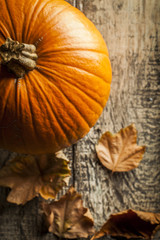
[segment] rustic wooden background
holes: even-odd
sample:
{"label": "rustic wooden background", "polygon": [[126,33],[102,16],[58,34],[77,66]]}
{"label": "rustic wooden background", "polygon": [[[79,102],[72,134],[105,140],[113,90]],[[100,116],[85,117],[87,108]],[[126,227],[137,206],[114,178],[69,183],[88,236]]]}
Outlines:
{"label": "rustic wooden background", "polygon": [[[160,93],[159,89],[160,83],[160,54],[159,49],[160,45],[158,28],[160,27],[160,0],[67,0],[73,5],[79,8],[87,17],[93,21],[104,37],[107,43],[113,70],[113,77],[111,95],[106,107],[98,122],[85,138],[65,151],[72,164],[72,177],[71,182],[79,192],[83,194],[84,205],[90,209],[95,220],[95,225],[97,229],[102,225],[111,213],[131,208],[144,211],[160,212],[160,128],[159,124],[160,120]],[[118,131],[123,127],[127,126],[131,123],[135,123],[138,130],[138,143],[141,145],[146,145],[147,149],[143,160],[138,168],[129,172],[123,173],[116,173],[113,175],[100,164],[95,153],[95,146],[101,134],[108,130],[112,132]],[[35,198],[24,206],[18,206],[6,202],[6,197],[10,189],[0,188],[0,240],[45,240],[58,239],[49,233],[45,234],[42,233],[42,217],[39,211],[39,199]],[[0,149],[0,167],[14,154]],[[160,239],[160,234],[155,235],[155,239]],[[109,239],[105,237],[102,239]]]}

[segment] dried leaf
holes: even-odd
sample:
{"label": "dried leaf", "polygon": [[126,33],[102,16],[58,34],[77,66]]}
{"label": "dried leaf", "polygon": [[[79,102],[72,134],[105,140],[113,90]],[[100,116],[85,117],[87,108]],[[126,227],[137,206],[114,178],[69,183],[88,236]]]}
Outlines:
{"label": "dried leaf", "polygon": [[76,238],[83,237],[87,238],[90,235],[94,234],[93,221],[92,217],[88,209],[83,207],[83,202],[79,193],[78,194],[72,186],[67,193],[58,201],[55,201],[49,204],[45,203],[42,204],[43,209],[46,219],[48,230],[61,238]]}
{"label": "dried leaf", "polygon": [[110,235],[116,237],[124,237],[128,239],[132,238],[151,239],[152,237],[155,233],[160,227],[160,213],[154,213],[138,211],[132,210],[130,209],[125,211],[114,214],[111,215],[109,219],[97,233],[93,236],[92,240],[98,238],[99,238],[105,235]]}
{"label": "dried leaf", "polygon": [[117,134],[113,135],[109,132],[104,133],[100,139],[97,146],[96,147],[97,154],[99,159],[104,166],[109,169],[113,172],[119,172],[128,171],[134,168],[138,167],[139,164],[143,157],[143,155],[145,151],[145,147],[143,146],[139,146],[136,144],[137,138],[137,131],[133,123],[132,125],[120,130]]}
{"label": "dried leaf", "polygon": [[0,186],[10,187],[12,189],[9,194],[7,198],[8,201],[13,203],[20,204],[24,204],[39,194],[46,199],[50,198],[54,198],[59,190],[66,184],[65,181],[70,175],[70,171],[68,167],[68,160],[64,157],[59,158],[58,154],[48,154],[50,155],[33,156],[27,155],[29,156],[20,156],[16,157],[11,161],[6,164],[0,171]]}

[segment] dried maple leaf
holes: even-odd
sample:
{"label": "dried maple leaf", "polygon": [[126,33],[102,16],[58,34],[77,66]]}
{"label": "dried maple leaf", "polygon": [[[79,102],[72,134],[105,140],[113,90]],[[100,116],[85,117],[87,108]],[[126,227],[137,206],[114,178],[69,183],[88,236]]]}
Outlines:
{"label": "dried maple leaf", "polygon": [[53,154],[37,156],[19,156],[15,157],[12,161],[8,162],[0,171],[0,186],[10,187],[12,189],[9,194],[7,198],[8,201],[13,203],[20,204],[24,204],[39,194],[46,199],[51,198],[55,198],[57,193],[65,184],[65,179],[70,176],[70,171],[68,167],[68,161],[64,156],[60,156],[58,152],[57,154]]}
{"label": "dried maple leaf", "polygon": [[86,237],[86,238],[90,235],[94,234],[93,221],[92,217],[88,209],[83,207],[83,202],[79,193],[78,194],[72,186],[63,197],[61,197],[59,201],[55,201],[49,204],[45,203],[42,204],[42,206],[46,220],[47,224],[48,230],[61,238],[73,238]]}
{"label": "dried maple leaf", "polygon": [[139,146],[136,144],[137,138],[137,131],[133,123],[132,125],[120,130],[117,134],[113,135],[109,132],[104,133],[96,146],[97,155],[102,164],[113,172],[117,171],[118,172],[128,171],[132,169],[137,167],[142,159],[143,155],[145,151],[145,147],[143,146]]}
{"label": "dried maple leaf", "polygon": [[125,211],[116,214],[112,214],[109,219],[103,226],[100,231],[95,234],[92,239],[92,240],[98,238],[99,238],[105,235],[110,235],[116,237],[124,237],[128,239],[132,238],[151,239],[152,237],[155,233],[160,227],[160,213],[154,213],[138,211],[133,210],[130,209]]}

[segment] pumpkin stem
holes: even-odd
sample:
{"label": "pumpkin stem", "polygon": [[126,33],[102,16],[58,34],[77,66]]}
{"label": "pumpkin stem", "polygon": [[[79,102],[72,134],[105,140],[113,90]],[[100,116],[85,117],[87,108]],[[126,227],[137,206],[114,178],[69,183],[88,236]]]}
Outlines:
{"label": "pumpkin stem", "polygon": [[13,72],[16,76],[16,77],[20,78],[24,77],[25,73],[32,70],[36,67],[36,61],[38,57],[36,53],[36,48],[34,45],[30,44],[20,43],[17,41],[12,40],[11,38],[7,38],[5,43],[0,46],[0,56],[2,60],[2,64],[6,65],[9,70]]}

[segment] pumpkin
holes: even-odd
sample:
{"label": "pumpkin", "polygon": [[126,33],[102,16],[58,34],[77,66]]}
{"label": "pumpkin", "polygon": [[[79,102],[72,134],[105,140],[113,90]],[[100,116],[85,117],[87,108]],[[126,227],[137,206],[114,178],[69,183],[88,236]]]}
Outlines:
{"label": "pumpkin", "polygon": [[74,143],[84,136],[96,122],[102,112],[109,96],[111,79],[111,67],[107,47],[103,38],[92,22],[85,17],[79,10],[75,8],[65,1],[61,0],[1,0],[0,3],[0,109],[0,147],[12,151],[29,154],[34,154],[53,153]]}

